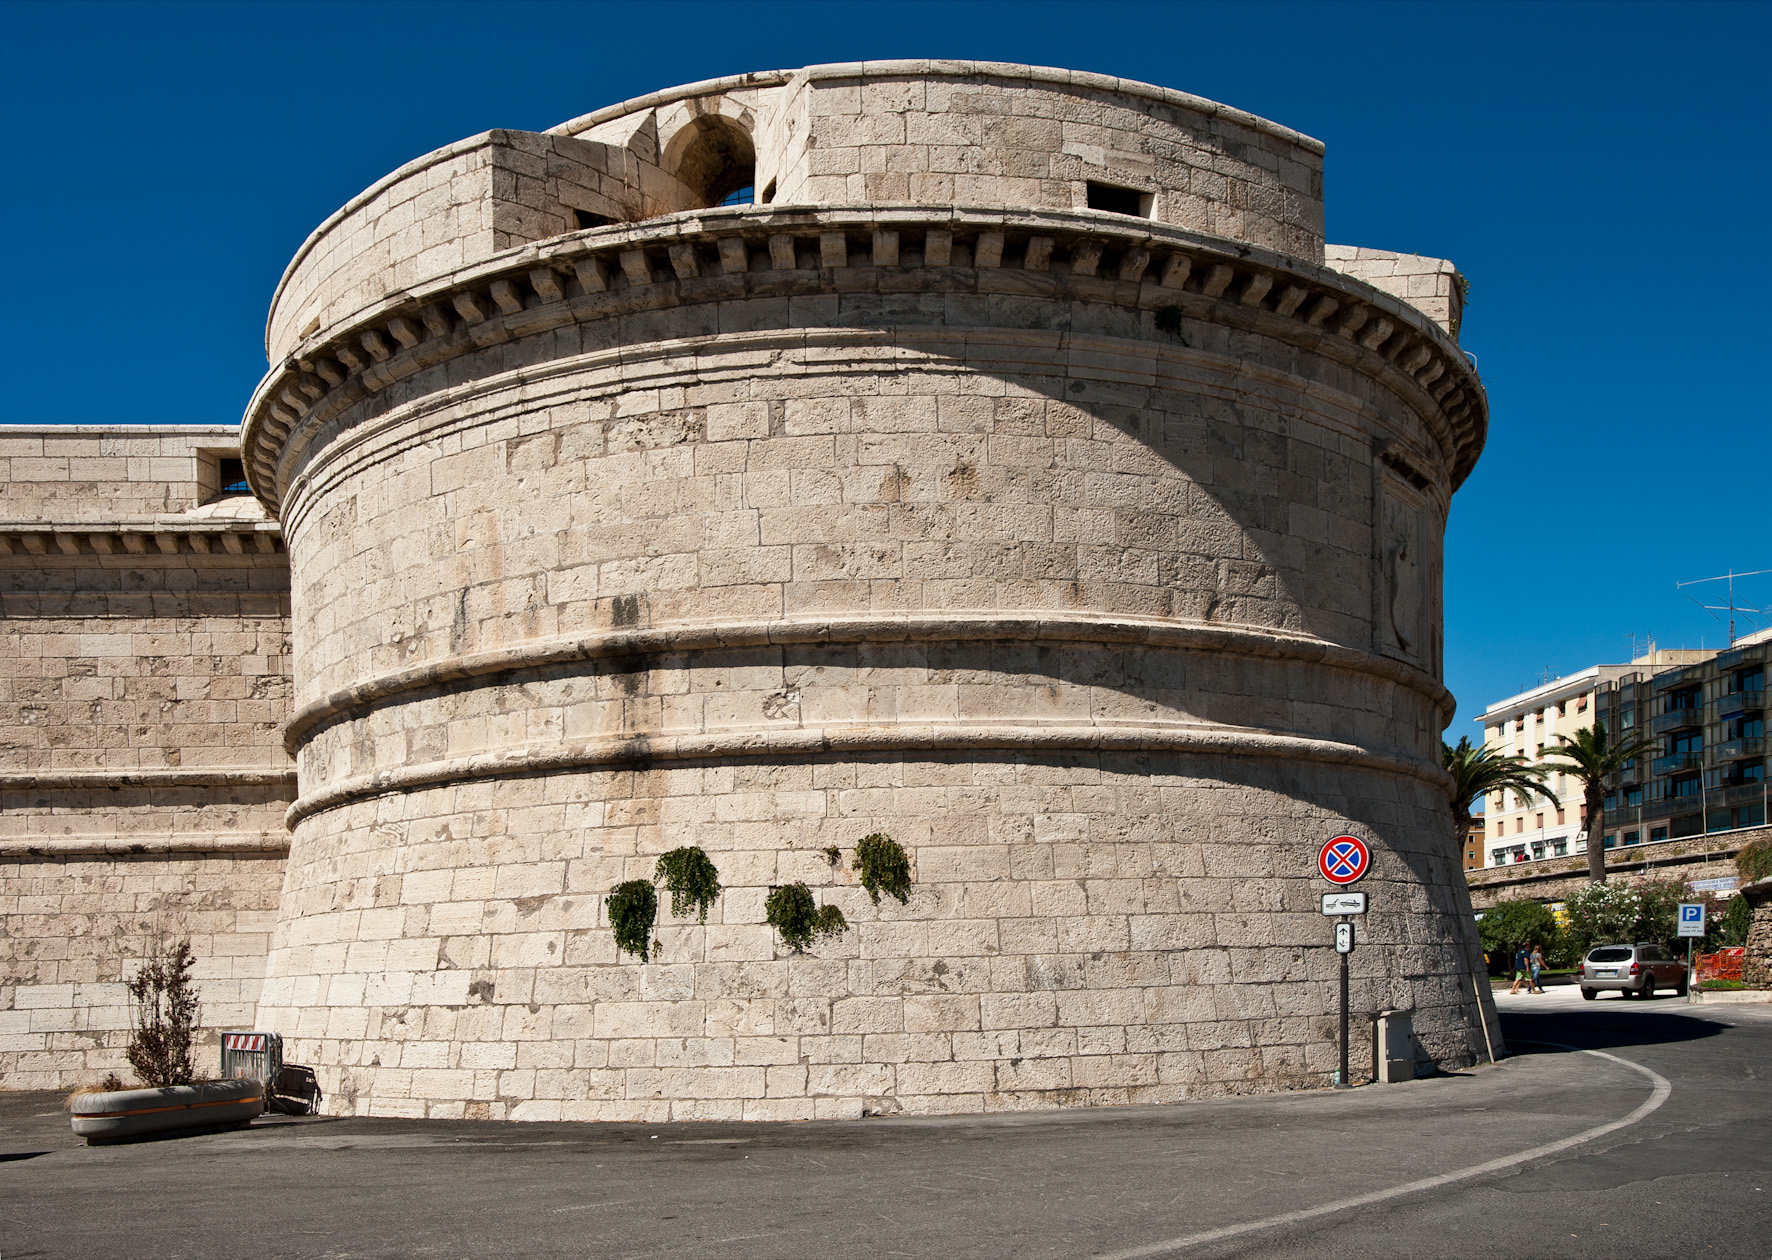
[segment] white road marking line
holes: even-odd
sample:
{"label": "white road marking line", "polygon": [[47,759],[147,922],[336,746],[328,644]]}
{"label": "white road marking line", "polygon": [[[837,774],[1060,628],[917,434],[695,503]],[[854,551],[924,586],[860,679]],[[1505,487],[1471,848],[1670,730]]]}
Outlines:
{"label": "white road marking line", "polygon": [[[1647,1077],[1654,1084],[1650,1098],[1626,1116],[1561,1140],[1455,1171],[1308,1208],[1123,1250],[1094,1256],[1090,1260],[1143,1260],[1252,1232],[1294,1224],[1428,1190],[1502,1170],[1564,1151],[1640,1122],[1664,1104],[1673,1090],[1670,1082],[1650,1068],[1599,1050],[1578,1050],[1625,1066]],[[1575,1051],[1579,1048],[1563,1045],[1559,1048]],[[1535,1042],[1529,1044],[1559,1044]]]}

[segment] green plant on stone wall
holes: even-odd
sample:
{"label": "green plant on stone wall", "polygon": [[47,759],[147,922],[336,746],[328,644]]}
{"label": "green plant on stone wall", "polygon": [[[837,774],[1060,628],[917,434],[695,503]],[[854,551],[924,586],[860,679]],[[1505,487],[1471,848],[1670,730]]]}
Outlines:
{"label": "green plant on stone wall", "polygon": [[840,909],[834,905],[818,906],[809,888],[802,881],[772,888],[765,902],[765,919],[780,935],[784,943],[796,952],[802,952],[816,940],[840,934],[847,929],[848,924]]}
{"label": "green plant on stone wall", "polygon": [[698,912],[700,922],[705,925],[709,909],[722,890],[717,869],[703,849],[698,846],[687,846],[667,852],[658,859],[654,879],[663,881],[671,896],[671,914],[677,917],[686,917],[692,909]]}
{"label": "green plant on stone wall", "polygon": [[607,897],[607,910],[618,951],[637,954],[645,963],[656,948],[653,933],[657,910],[657,896],[652,880],[630,880],[616,886]]}
{"label": "green plant on stone wall", "polygon": [[841,860],[841,851],[839,846],[827,846],[824,850],[829,865],[833,867],[837,866]]}
{"label": "green plant on stone wall", "polygon": [[911,879],[908,858],[903,848],[885,833],[873,833],[858,843],[855,864],[862,885],[875,905],[879,904],[882,891],[894,897],[902,904],[908,901]]}
{"label": "green plant on stone wall", "polygon": [[1743,846],[1737,854],[1736,863],[1741,879],[1745,884],[1772,877],[1772,839],[1760,839]]}

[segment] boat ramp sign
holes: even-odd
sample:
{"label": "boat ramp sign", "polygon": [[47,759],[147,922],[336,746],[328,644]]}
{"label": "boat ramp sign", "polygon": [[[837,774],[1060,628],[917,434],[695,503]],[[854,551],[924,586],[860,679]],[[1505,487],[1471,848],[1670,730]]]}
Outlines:
{"label": "boat ramp sign", "polygon": [[1318,862],[1320,874],[1332,883],[1339,885],[1351,884],[1363,876],[1370,866],[1370,852],[1365,842],[1351,835],[1341,835],[1328,840],[1320,849]]}

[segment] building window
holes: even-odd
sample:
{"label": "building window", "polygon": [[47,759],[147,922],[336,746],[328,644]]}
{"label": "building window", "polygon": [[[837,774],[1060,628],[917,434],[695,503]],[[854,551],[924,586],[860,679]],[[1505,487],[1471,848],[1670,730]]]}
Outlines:
{"label": "building window", "polygon": [[1515,820],[1515,834],[1522,834],[1524,829],[1524,817],[1522,816]]}
{"label": "building window", "polygon": [[1635,716],[1634,705],[1627,705],[1620,711],[1621,715],[1619,720],[1622,728],[1630,728],[1635,726]]}
{"label": "building window", "polygon": [[1560,717],[1566,716],[1567,710],[1567,701],[1560,701],[1557,706],[1557,715]]}
{"label": "building window", "polygon": [[1627,846],[1640,844],[1640,833],[1634,830],[1624,832],[1624,836],[1623,843]]}
{"label": "building window", "polygon": [[1603,848],[1608,849],[1615,847],[1616,843],[1616,835],[1606,835],[1603,840]]}
{"label": "building window", "polygon": [[1567,840],[1557,840],[1552,842],[1551,849],[1553,856],[1560,857],[1567,856]]}
{"label": "building window", "polygon": [[1700,796],[1701,790],[1700,779],[1698,775],[1676,777],[1671,781],[1669,794],[1671,798],[1680,799]]}
{"label": "building window", "polygon": [[1669,829],[1665,826],[1651,828],[1649,838],[1651,843],[1668,840]]}
{"label": "building window", "polygon": [[1505,849],[1500,848],[1492,849],[1492,864],[1498,866],[1504,863]]}
{"label": "building window", "polygon": [[1557,825],[1561,826],[1566,823],[1566,812],[1564,808],[1560,807],[1555,810]]}
{"label": "building window", "polygon": [[1584,696],[1578,698],[1577,707],[1578,714],[1586,712],[1588,708],[1588,697]]}
{"label": "building window", "polygon": [[1544,829],[1545,821],[1545,815],[1542,811],[1536,814],[1536,820],[1535,829],[1541,831]]}
{"label": "building window", "polygon": [[1739,782],[1746,783],[1764,783],[1766,778],[1764,758],[1738,763],[1736,767],[1736,777]]}
{"label": "building window", "polygon": [[1625,806],[1633,808],[1641,806],[1642,802],[1643,791],[1641,785],[1633,785],[1625,788],[1623,794],[1623,802]]}
{"label": "building window", "polygon": [[1148,217],[1152,201],[1152,195],[1138,190],[1092,181],[1086,181],[1086,204],[1089,209],[1136,217]]}

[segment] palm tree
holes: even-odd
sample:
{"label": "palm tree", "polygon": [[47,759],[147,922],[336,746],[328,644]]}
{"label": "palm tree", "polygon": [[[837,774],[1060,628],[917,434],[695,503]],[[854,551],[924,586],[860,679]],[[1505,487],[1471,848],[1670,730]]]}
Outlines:
{"label": "palm tree", "polygon": [[1453,789],[1449,799],[1449,807],[1461,838],[1471,825],[1471,810],[1477,800],[1491,793],[1503,793],[1512,790],[1523,806],[1535,792],[1555,803],[1556,798],[1543,782],[1547,772],[1523,756],[1506,754],[1486,745],[1472,745],[1468,736],[1463,736],[1455,747],[1442,742],[1442,767],[1453,778]]}
{"label": "palm tree", "polygon": [[1604,862],[1603,811],[1606,779],[1621,772],[1628,763],[1655,750],[1656,741],[1639,736],[1628,736],[1615,743],[1609,740],[1604,723],[1596,720],[1593,726],[1576,729],[1573,738],[1557,735],[1558,747],[1540,764],[1546,769],[1570,775],[1582,782],[1587,819],[1587,851],[1590,879],[1595,883],[1604,883],[1607,879]]}

